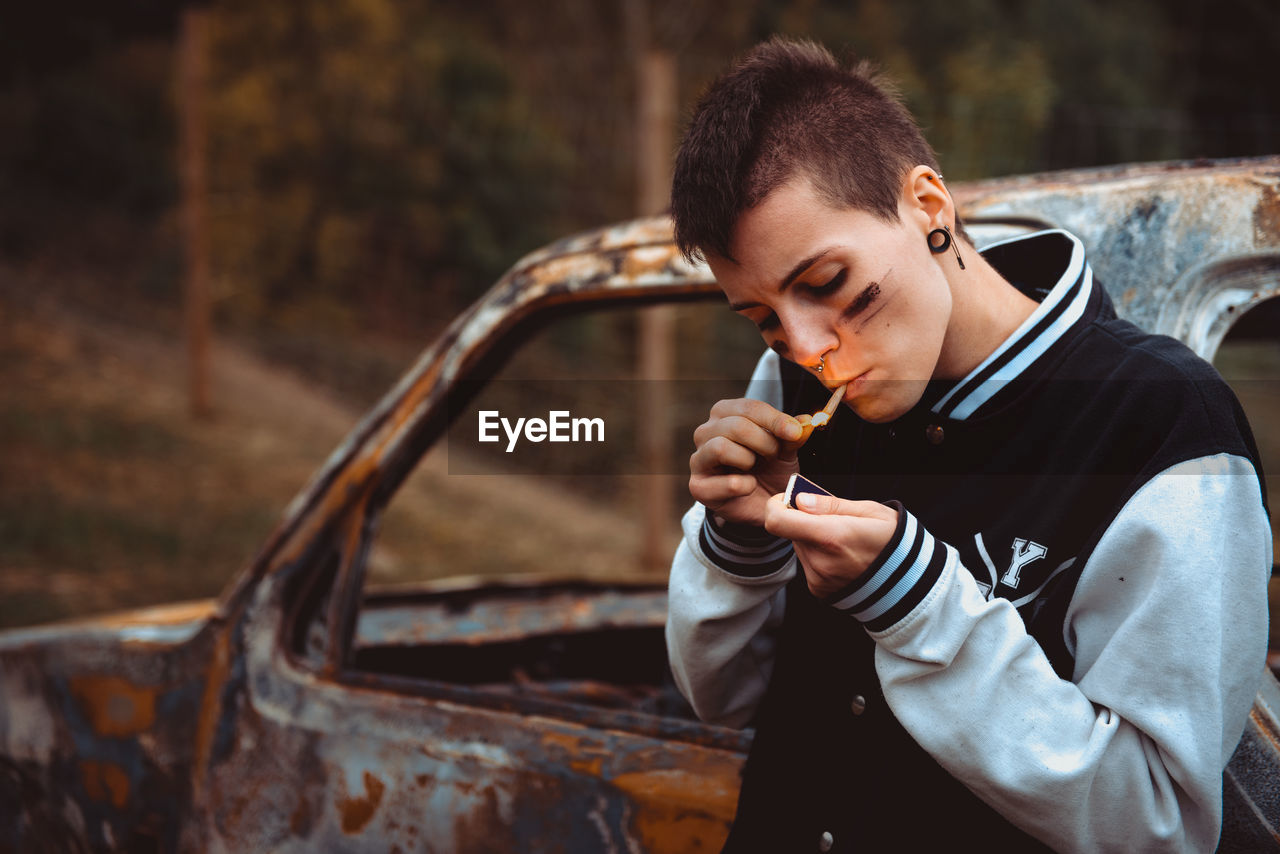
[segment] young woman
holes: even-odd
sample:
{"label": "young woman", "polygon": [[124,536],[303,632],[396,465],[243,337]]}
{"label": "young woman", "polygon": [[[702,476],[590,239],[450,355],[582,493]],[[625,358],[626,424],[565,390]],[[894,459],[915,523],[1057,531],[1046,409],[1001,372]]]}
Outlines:
{"label": "young woman", "polygon": [[[757,730],[727,851],[940,850],[961,841],[1001,851],[1212,851],[1220,836],[1222,771],[1239,738],[1265,662],[1271,542],[1256,449],[1239,405],[1213,369],[1171,338],[1151,336],[1118,318],[1075,236],[1050,230],[975,251],[964,235],[932,151],[893,93],[864,67],[845,67],[813,44],[777,39],[760,46],[714,84],[699,105],[679,154],[671,198],[677,240],[687,255],[705,257],[733,309],[757,323],[768,349],[743,399],[719,401],[695,436],[685,537],[672,566],[667,638],[675,679],[701,718]],[[845,410],[803,444],[795,414],[815,411],[840,386]],[[797,471],[833,492],[789,508],[778,494]]]}

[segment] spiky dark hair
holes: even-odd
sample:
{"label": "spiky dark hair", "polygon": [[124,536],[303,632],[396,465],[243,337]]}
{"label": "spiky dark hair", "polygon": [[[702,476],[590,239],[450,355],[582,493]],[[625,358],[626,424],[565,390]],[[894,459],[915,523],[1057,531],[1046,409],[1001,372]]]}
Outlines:
{"label": "spiky dark hair", "polygon": [[864,209],[886,220],[897,220],[899,194],[907,173],[919,164],[938,170],[936,156],[892,86],[866,61],[841,65],[828,50],[812,42],[775,37],[759,45],[713,83],[699,101],[677,156],[671,198],[677,245],[689,260],[709,252],[730,260],[731,235],[740,215],[760,202],[775,189],[799,174],[808,177],[821,197],[836,207]]}

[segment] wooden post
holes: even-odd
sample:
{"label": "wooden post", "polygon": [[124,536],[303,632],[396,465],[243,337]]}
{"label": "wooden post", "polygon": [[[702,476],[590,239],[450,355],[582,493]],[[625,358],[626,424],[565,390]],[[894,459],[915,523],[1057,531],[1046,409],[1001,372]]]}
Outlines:
{"label": "wooden post", "polygon": [[[646,309],[641,316],[638,373],[642,384],[643,398],[640,438],[646,473],[642,488],[644,530],[642,564],[646,571],[665,574],[671,563],[673,543],[669,533],[675,515],[670,474],[672,443],[670,434],[674,348],[675,307],[667,305]],[[668,209],[676,107],[676,63],[672,53],[646,47],[638,54],[637,153],[638,214],[658,215]]]}
{"label": "wooden post", "polygon": [[207,132],[205,108],[208,69],[207,50],[208,9],[190,5],[182,13],[177,62],[178,68],[177,102],[179,123],[179,167],[181,187],[181,229],[184,254],[184,324],[187,349],[190,411],[195,417],[202,418],[212,415],[210,383],[211,304],[210,293],[210,253],[207,208]]}

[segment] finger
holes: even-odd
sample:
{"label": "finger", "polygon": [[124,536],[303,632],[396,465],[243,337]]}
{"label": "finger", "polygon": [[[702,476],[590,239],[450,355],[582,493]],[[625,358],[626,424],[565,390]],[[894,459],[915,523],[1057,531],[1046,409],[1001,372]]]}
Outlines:
{"label": "finger", "polygon": [[713,406],[711,412],[713,417],[725,418],[733,416],[745,417],[779,439],[786,441],[796,441],[803,432],[795,418],[764,402],[745,398],[731,400],[722,400]]}
{"label": "finger", "polygon": [[804,445],[815,430],[808,413],[795,416],[795,421],[801,425],[802,433],[795,441],[782,441],[777,455],[778,459],[785,462],[793,462],[797,459],[799,449]]}
{"label": "finger", "polygon": [[694,474],[722,473],[725,468],[743,471],[749,470],[756,464],[757,455],[748,448],[724,436],[717,436],[712,438],[698,448],[690,457],[690,471]]}
{"label": "finger", "polygon": [[813,515],[840,515],[887,521],[897,519],[897,512],[892,508],[882,503],[873,501],[841,499],[835,496],[812,493],[802,493],[796,496],[796,505],[798,509]]}
{"label": "finger", "polygon": [[778,440],[769,432],[751,420],[742,416],[717,417],[699,426],[694,432],[694,444],[699,448],[719,437],[726,438],[763,455],[772,456],[777,453]]}
{"label": "finger", "polygon": [[721,474],[716,476],[697,475],[690,477],[689,490],[693,499],[709,507],[713,507],[750,494],[756,488],[756,479],[748,474]]}
{"label": "finger", "polygon": [[811,542],[815,534],[817,522],[824,518],[791,508],[785,503],[784,495],[778,494],[771,497],[766,504],[764,526],[773,535],[796,541]]}
{"label": "finger", "polygon": [[765,527],[770,533],[824,550],[833,550],[842,542],[850,546],[860,545],[860,538],[871,537],[887,541],[897,524],[897,512],[892,508],[877,502],[843,500],[828,496],[816,496],[821,504],[829,500],[837,503],[836,509],[843,512],[821,513],[788,507],[782,495],[774,495],[766,504]]}
{"label": "finger", "polygon": [[[778,507],[769,502],[766,506],[763,527],[771,534],[790,541],[801,551],[812,551],[825,554],[847,554],[860,553],[868,550],[863,548],[864,540],[870,540],[860,529],[863,521],[843,516],[813,516],[784,506]],[[879,549],[869,549],[869,555],[874,556]]]}
{"label": "finger", "polygon": [[[779,440],[774,434],[750,419],[740,414],[719,419],[711,424],[703,437],[704,441],[710,441],[717,436],[722,436],[746,447],[760,456],[772,458],[778,454],[780,446]],[[695,442],[699,439],[695,431]]]}
{"label": "finger", "polygon": [[[831,495],[824,495],[806,492],[795,496],[795,502],[796,508],[810,514],[819,515],[841,514],[845,505],[853,503]],[[846,513],[846,515],[858,515],[851,513]]]}

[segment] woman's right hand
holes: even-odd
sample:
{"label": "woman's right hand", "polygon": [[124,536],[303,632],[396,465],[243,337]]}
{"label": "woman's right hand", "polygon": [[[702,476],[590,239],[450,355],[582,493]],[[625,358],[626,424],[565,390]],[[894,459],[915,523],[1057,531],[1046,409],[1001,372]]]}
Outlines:
{"label": "woman's right hand", "polygon": [[709,419],[694,431],[695,450],[690,459],[690,491],[693,498],[727,521],[763,527],[767,502],[770,497],[785,490],[790,475],[798,471],[797,451],[808,433],[796,419],[763,402],[750,399],[719,400],[711,409]]}

